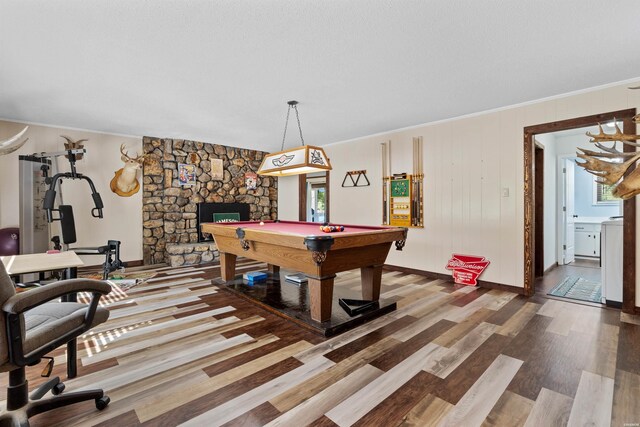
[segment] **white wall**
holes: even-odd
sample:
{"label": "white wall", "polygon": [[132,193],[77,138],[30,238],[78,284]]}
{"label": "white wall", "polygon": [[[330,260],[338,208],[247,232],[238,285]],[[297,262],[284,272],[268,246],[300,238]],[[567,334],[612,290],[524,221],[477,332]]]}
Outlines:
{"label": "white wall", "polygon": [[[278,177],[278,219],[283,220],[297,221],[299,217],[298,201],[299,181],[299,176],[289,176],[287,177]],[[286,200],[287,202],[281,205],[281,200]]]}
{"label": "white wall", "polygon": [[[425,229],[410,229],[404,252],[391,251],[386,263],[448,274],[444,267],[452,252],[482,255],[492,262],[481,278],[489,281],[521,287],[524,281],[524,251],[523,128],[527,126],[640,106],[640,92],[626,89],[635,84],[623,84],[579,93],[568,96],[447,121],[423,125],[327,146],[326,151],[333,165],[331,184],[331,222],[381,224],[380,142],[392,140],[393,173],[411,172],[411,137],[423,136],[425,173]],[[360,188],[340,188],[346,170],[366,169],[372,186]],[[279,190],[279,209],[284,212],[297,207],[297,192],[285,191],[284,184]],[[509,188],[509,197],[502,197],[502,188]],[[640,283],[637,292],[637,305],[640,304]],[[637,262],[640,266],[640,250]]]}
{"label": "white wall", "polygon": [[538,142],[544,146],[544,212],[543,216],[544,228],[544,268],[545,270],[556,264],[557,260],[557,161],[555,145],[555,137],[551,134],[542,134],[535,137]]}
{"label": "white wall", "polygon": [[[64,150],[63,139],[58,135],[66,135],[74,139],[89,138],[84,144],[87,151],[83,159],[77,162],[77,171],[91,178],[101,196],[105,206],[103,219],[94,219],[89,212],[93,206],[90,189],[85,181],[64,180],[62,192],[65,204],[73,205],[78,241],[74,246],[94,246],[105,244],[110,239],[120,240],[122,244],[121,259],[126,260],[142,260],[142,191],[128,198],[120,197],[110,191],[109,183],[115,171],[123,166],[119,149],[121,143],[125,143],[129,152],[132,156],[135,151],[142,152],[142,139],[90,132],[42,126],[30,125],[26,135],[30,139],[19,151],[0,157],[0,228],[19,226],[19,184],[18,177],[19,163],[18,156],[38,152],[51,152]],[[0,121],[0,140],[4,140],[20,131],[26,125],[18,123]],[[102,257],[83,257],[83,261],[88,265],[96,265],[103,262]],[[61,157],[58,164],[61,171],[69,171],[69,162]]]}

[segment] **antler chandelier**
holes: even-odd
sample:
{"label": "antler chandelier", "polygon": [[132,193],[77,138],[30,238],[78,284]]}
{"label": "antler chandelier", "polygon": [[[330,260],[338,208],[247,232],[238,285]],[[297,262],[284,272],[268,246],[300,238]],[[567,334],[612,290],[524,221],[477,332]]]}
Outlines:
{"label": "antler chandelier", "polygon": [[[617,141],[638,148],[640,144],[635,141],[640,140],[640,135],[632,134],[624,134],[616,122],[614,134],[607,134],[599,123],[599,134],[594,134],[587,132],[587,136],[591,137],[590,142],[594,143],[602,152],[579,148],[581,152],[576,155],[586,162],[575,162],[588,172],[596,176],[598,182],[612,187],[612,194],[624,200],[628,199],[640,193],[640,168],[636,168],[626,176],[624,176],[628,169],[640,159],[640,152],[624,152],[617,150],[615,146]],[[632,120],[636,124],[640,123],[640,115],[635,115]],[[608,142],[613,142],[611,148],[603,144]]]}

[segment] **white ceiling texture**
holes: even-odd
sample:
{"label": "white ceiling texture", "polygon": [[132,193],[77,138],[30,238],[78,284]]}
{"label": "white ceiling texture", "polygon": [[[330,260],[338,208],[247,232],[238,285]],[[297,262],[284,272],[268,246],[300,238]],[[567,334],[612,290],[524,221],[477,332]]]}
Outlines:
{"label": "white ceiling texture", "polygon": [[[221,144],[274,151],[280,148],[288,100],[297,99],[306,144],[321,145],[520,103],[640,76],[640,2],[636,0],[603,1],[587,0],[434,0],[412,1],[370,0],[106,0],[0,0],[0,118],[4,119],[130,135],[194,139]],[[290,123],[286,148],[297,144],[295,122]]]}

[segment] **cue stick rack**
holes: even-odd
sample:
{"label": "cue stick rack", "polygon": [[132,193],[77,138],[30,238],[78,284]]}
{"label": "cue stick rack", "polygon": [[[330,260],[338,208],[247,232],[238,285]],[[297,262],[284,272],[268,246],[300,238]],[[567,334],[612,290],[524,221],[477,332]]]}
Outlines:
{"label": "cue stick rack", "polygon": [[423,167],[423,142],[422,137],[413,137],[413,174],[402,173],[396,174],[391,174],[391,141],[382,143],[383,209],[383,225],[424,228],[423,185],[424,176]]}
{"label": "cue stick rack", "polygon": [[[356,171],[347,171],[344,178],[341,187],[358,187],[369,186],[370,183],[366,175],[366,170],[360,170]],[[359,184],[361,176],[366,181],[366,185],[365,183]],[[347,178],[350,178],[351,184],[347,184]],[[356,179],[354,180],[353,176],[356,176]]]}

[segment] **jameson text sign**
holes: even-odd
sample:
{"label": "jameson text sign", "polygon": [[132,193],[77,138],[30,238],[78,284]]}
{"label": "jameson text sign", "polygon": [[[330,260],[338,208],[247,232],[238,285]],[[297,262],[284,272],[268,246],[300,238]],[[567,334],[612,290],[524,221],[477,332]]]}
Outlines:
{"label": "jameson text sign", "polygon": [[478,278],[490,263],[485,257],[468,255],[453,254],[445,269],[452,270],[452,275],[455,283],[471,286],[476,286]]}

